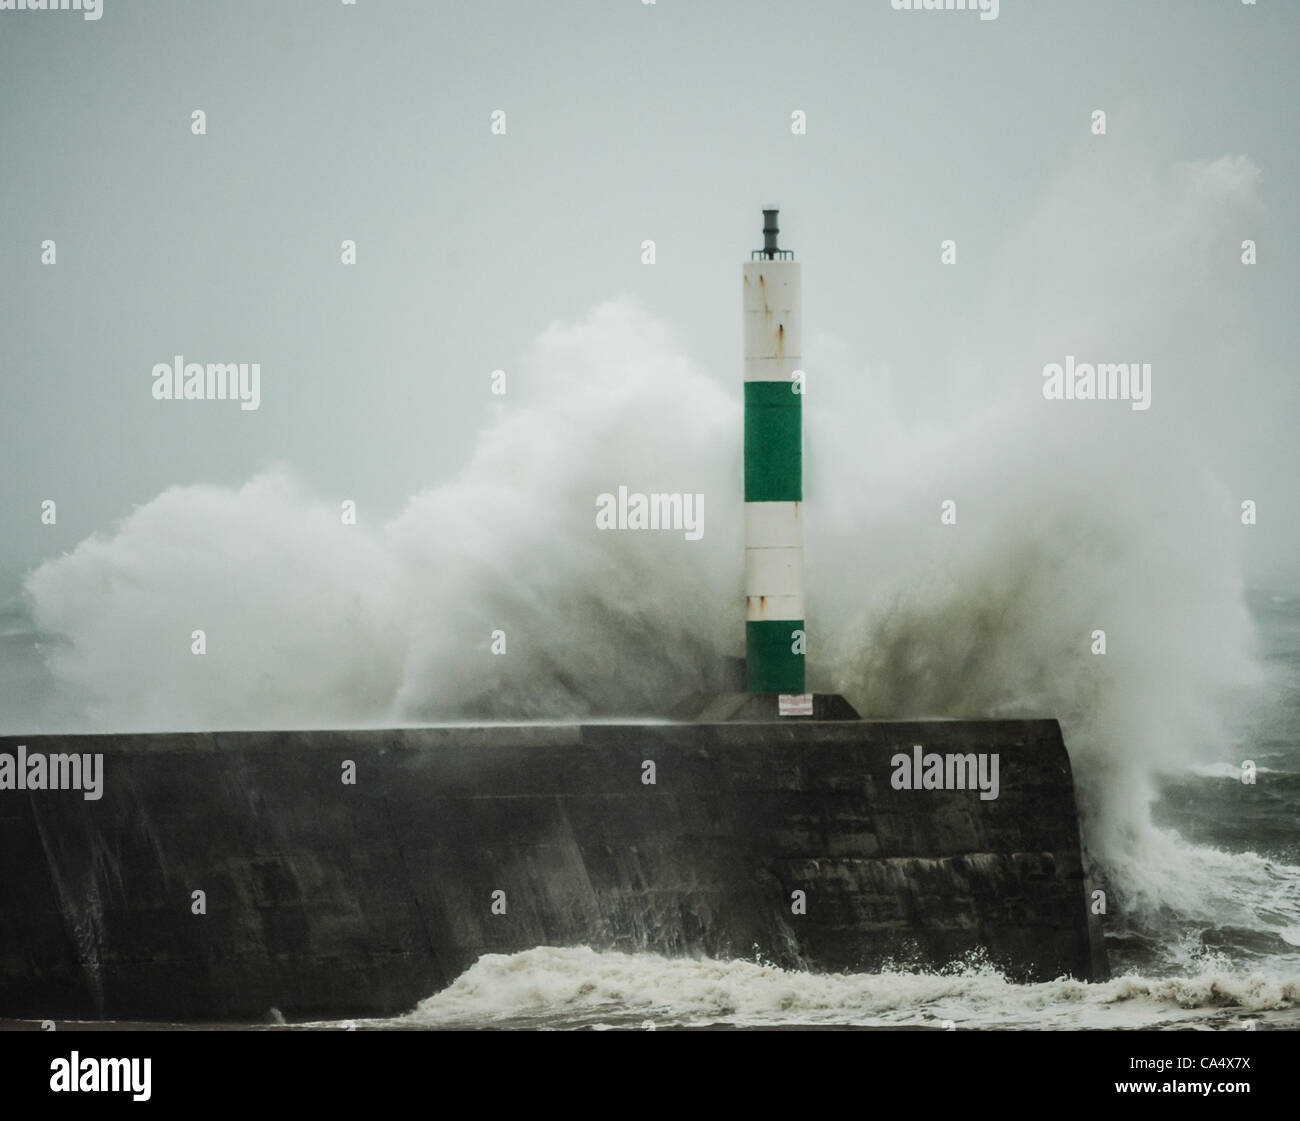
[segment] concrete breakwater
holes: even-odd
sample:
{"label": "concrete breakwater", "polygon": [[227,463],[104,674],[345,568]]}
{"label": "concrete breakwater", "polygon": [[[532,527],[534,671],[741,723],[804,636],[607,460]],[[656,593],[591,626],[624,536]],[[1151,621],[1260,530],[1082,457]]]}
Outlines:
{"label": "concrete breakwater", "polygon": [[[241,1019],[262,1017],[273,1006],[292,1018],[394,1014],[446,985],[480,956],[554,944],[747,958],[818,970],[874,970],[889,962],[942,965],[977,948],[1018,980],[1105,976],[1104,950],[1089,915],[1069,759],[1055,720],[893,723],[788,720],[768,723],[474,725],[384,730],[4,737],[0,755],[103,755],[98,798],[70,789],[0,788],[0,1015],[45,1018]],[[899,759],[934,754],[997,755],[997,793],[899,783]]]}

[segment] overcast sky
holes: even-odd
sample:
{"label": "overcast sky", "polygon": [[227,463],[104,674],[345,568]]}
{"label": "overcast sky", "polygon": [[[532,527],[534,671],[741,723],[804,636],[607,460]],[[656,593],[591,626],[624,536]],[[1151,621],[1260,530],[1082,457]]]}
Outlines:
{"label": "overcast sky", "polygon": [[[502,367],[526,400],[530,346],[550,323],[579,321],[600,301],[627,294],[678,332],[683,350],[740,396],[739,265],[761,241],[761,207],[781,206],[782,239],[804,263],[805,359],[835,354],[837,377],[886,364],[899,379],[891,406],[918,423],[951,405],[953,352],[996,281],[995,261],[1089,142],[1144,153],[1157,167],[1242,154],[1260,169],[1259,261],[1248,280],[1242,344],[1251,368],[1223,370],[1223,397],[1236,419],[1219,437],[1207,413],[1207,442],[1234,491],[1261,503],[1249,571],[1258,583],[1300,588],[1297,559],[1300,316],[1296,307],[1300,3],[1226,0],[1003,0],[996,21],[972,13],[894,12],[888,0],[542,0],[460,3],[312,0],[247,3],[105,0],[102,20],[70,12],[0,12],[0,263],[0,384],[2,391],[0,593],[11,595],[23,570],[69,549],[175,483],[242,484],[271,461],[288,462],[319,494],[352,496],[372,516],[393,517],[410,495],[455,473],[492,410],[488,372]],[[151,368],[180,354],[199,362],[260,362],[262,403],[254,412],[223,402],[175,408],[151,398]],[[959,265],[945,273],[938,258],[942,238],[959,242]],[[1093,109],[1108,110],[1106,138],[1089,135]],[[40,502],[58,500],[58,525],[40,525]],[[342,240],[357,241],[356,267],[339,263]],[[1037,393],[1038,367],[1008,372]],[[41,264],[43,240],[57,242],[57,265]],[[192,110],[206,112],[206,136],[191,133]],[[792,111],[807,113],[806,136],[791,133]],[[643,240],[656,241],[656,265],[641,264]],[[489,130],[495,109],[507,112],[504,137]]]}

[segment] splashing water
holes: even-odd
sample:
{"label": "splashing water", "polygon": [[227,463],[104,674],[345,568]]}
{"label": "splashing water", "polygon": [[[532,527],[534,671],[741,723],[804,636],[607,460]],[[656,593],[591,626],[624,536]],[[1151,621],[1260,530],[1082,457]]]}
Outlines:
{"label": "splashing water", "polygon": [[512,955],[486,955],[447,989],[427,999],[399,1024],[426,1026],[592,1026],[740,1024],[832,1024],[941,1027],[1133,1027],[1200,1020],[1220,1021],[1220,1027],[1267,1019],[1295,1025],[1300,1004],[1300,984],[1252,976],[1236,977],[1212,970],[1161,982],[1126,977],[1099,985],[1065,979],[1034,985],[1011,984],[988,966],[962,965],[938,973],[808,974],[754,962],[674,958],[573,948],[542,947]]}

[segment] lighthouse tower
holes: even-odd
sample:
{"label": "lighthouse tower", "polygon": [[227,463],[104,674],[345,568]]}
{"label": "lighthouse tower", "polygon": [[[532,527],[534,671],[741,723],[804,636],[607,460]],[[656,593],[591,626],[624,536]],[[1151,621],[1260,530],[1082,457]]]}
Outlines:
{"label": "lighthouse tower", "polygon": [[802,406],[804,386],[801,365],[801,267],[790,251],[778,248],[777,209],[764,209],[764,244],[743,267],[744,351],[744,442],[746,673],[749,693],[805,694],[805,639],[802,526]]}

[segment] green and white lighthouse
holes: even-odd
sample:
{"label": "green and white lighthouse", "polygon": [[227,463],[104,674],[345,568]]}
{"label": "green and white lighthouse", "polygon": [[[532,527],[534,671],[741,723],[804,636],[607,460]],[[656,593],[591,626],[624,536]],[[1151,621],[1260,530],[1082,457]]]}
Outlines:
{"label": "green and white lighthouse", "polygon": [[744,344],[744,455],[746,654],[747,690],[752,693],[805,694],[805,641],[802,526],[802,405],[804,388],[801,364],[801,267],[790,251],[778,249],[777,209],[764,210],[764,244],[743,267]]}

